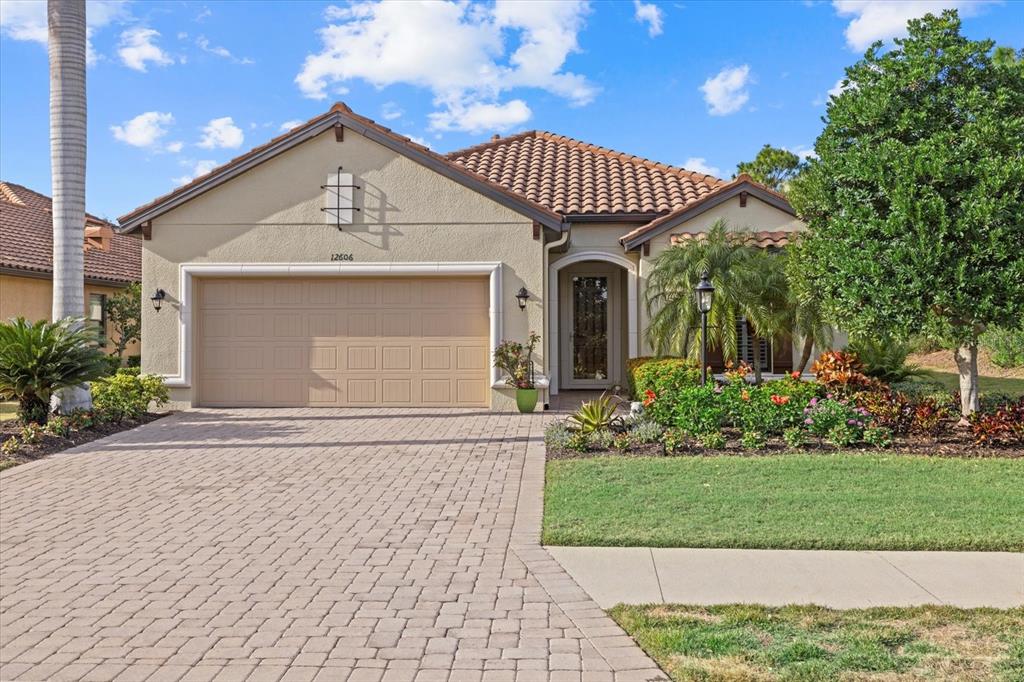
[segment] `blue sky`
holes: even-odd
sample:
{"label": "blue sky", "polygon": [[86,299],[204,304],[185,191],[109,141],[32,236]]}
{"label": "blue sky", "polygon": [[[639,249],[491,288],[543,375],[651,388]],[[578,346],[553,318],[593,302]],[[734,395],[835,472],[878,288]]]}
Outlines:
{"label": "blue sky", "polygon": [[[891,39],[911,17],[952,5],[961,8],[966,35],[1020,48],[1024,43],[1024,3],[837,0],[833,2],[492,2],[486,3],[266,2],[103,2],[88,5],[92,62],[88,72],[89,134],[87,202],[89,211],[112,219],[279,133],[283,125],[316,116],[341,99],[358,112],[444,152],[473,144],[494,134],[540,128],[667,163],[728,175],[766,143],[805,153],[820,131],[827,95],[872,39]],[[0,177],[50,193],[45,2],[2,0],[0,10]]]}

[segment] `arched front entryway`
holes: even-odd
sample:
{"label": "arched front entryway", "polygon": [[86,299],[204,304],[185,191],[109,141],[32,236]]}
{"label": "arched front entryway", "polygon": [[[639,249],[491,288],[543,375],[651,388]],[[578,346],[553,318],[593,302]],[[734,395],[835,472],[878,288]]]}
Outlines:
{"label": "arched front entryway", "polygon": [[[623,358],[635,357],[638,352],[638,265],[624,255],[600,251],[582,251],[568,254],[549,265],[548,313],[549,317],[547,355],[549,359],[550,393],[558,395],[560,388],[600,388],[608,384],[609,374],[613,378],[624,377]],[[564,373],[573,368],[573,375]],[[574,356],[577,362],[569,363]]]}

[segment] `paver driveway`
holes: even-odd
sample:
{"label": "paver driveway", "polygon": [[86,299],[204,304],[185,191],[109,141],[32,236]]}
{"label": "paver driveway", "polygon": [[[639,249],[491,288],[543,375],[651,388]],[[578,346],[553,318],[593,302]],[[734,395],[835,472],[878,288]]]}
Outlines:
{"label": "paver driveway", "polygon": [[0,679],[265,680],[626,680],[665,679],[651,661],[600,610],[538,543],[541,508],[543,417],[464,411],[277,410],[188,411],[0,475]]}

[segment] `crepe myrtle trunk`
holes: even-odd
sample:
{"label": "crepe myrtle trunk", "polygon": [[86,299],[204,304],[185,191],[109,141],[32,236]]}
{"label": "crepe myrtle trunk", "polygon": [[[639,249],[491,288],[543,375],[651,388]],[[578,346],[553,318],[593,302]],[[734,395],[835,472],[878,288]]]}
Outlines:
{"label": "crepe myrtle trunk", "polygon": [[970,345],[958,347],[954,353],[959,375],[959,382],[962,418],[960,424],[966,424],[968,416],[980,409],[978,381],[978,347],[976,343]]}
{"label": "crepe myrtle trunk", "polygon": [[801,375],[805,372],[807,366],[812,358],[814,346],[814,341],[812,337],[809,336],[803,339],[803,346],[798,369]]}
{"label": "crepe myrtle trunk", "polygon": [[[47,0],[49,66],[50,70],[50,132],[52,187],[53,262],[53,289],[52,316],[54,320],[70,317],[83,317],[84,308],[84,252],[86,141],[86,5],[84,0]],[[90,407],[89,390],[84,386],[66,389],[54,398],[55,406],[63,412]]]}

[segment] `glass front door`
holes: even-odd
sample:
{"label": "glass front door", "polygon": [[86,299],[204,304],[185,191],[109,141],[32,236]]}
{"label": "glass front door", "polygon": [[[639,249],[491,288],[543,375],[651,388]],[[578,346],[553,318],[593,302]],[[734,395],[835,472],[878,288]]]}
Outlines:
{"label": "glass front door", "polygon": [[580,275],[571,277],[572,329],[570,347],[572,362],[572,380],[580,382],[604,382],[609,375],[609,278],[605,276],[584,276]]}

